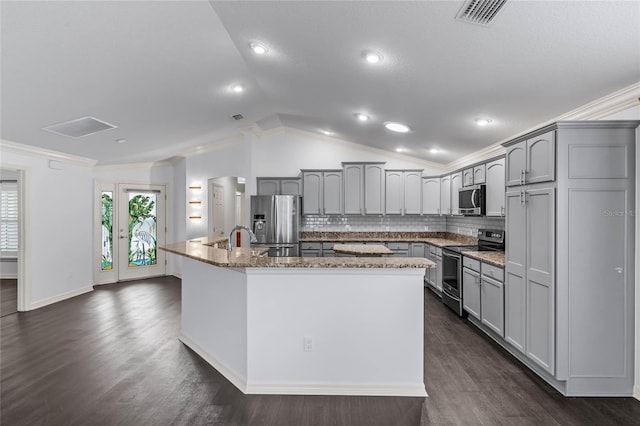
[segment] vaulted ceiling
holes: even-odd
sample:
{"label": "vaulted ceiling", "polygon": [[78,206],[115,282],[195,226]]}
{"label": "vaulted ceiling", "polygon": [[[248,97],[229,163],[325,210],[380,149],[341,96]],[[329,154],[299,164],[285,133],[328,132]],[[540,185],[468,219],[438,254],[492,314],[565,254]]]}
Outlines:
{"label": "vaulted ceiling", "polygon": [[[488,27],[456,20],[463,1],[87,1],[1,2],[1,139],[99,160],[102,164],[160,160],[229,137],[255,125],[264,130],[284,126],[316,132],[329,131],[337,138],[392,151],[402,147],[407,155],[445,164],[640,80],[640,1],[525,1],[509,0]],[[89,115],[118,127],[76,139],[47,132],[42,127]],[[382,125],[389,121],[405,122],[411,129],[409,133],[392,133]],[[371,65],[362,56],[366,50],[381,53],[382,61]],[[259,56],[250,49],[250,42],[261,42],[269,51]],[[490,125],[479,127],[474,120],[488,117]],[[371,118],[365,122],[357,120],[354,113],[365,113]],[[231,90],[236,83],[244,87],[241,93]],[[242,113],[241,121],[230,117]]]}

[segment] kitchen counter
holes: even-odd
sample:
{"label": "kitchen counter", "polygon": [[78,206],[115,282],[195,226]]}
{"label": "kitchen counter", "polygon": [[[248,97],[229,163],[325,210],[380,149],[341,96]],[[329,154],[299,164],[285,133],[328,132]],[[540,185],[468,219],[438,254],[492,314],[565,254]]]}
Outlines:
{"label": "kitchen counter", "polygon": [[464,251],[460,252],[465,256],[499,267],[504,268],[505,266],[505,251]]}
{"label": "kitchen counter", "polygon": [[435,266],[434,262],[424,258],[392,257],[266,257],[262,255],[265,251],[258,247],[250,248],[234,248],[230,253],[225,249],[213,247],[208,245],[215,243],[216,239],[204,237],[182,242],[169,244],[159,248],[165,251],[219,267],[244,268],[430,268]]}
{"label": "kitchen counter", "polygon": [[161,249],[182,257],[182,296],[180,340],[223,375],[241,391],[248,394],[402,396],[427,397],[424,381],[424,271],[436,264],[424,258],[374,257],[337,257],[315,258],[288,257],[272,258],[264,256],[266,247],[234,248],[231,252],[211,246],[221,242],[213,238],[200,238],[167,245]]}
{"label": "kitchen counter", "polygon": [[368,245],[358,244],[335,244],[333,247],[334,252],[338,253],[355,255],[356,256],[375,256],[392,255],[394,252],[383,245],[370,244]]}
{"label": "kitchen counter", "polygon": [[386,242],[422,242],[434,245],[440,247],[456,245],[475,245],[479,241],[474,237],[445,232],[301,232],[300,238],[300,242],[363,242],[373,241]]}

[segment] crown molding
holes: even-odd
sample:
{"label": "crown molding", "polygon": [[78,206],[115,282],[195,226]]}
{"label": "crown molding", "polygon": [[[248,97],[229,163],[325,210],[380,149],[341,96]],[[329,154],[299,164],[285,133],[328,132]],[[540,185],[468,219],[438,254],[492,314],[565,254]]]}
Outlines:
{"label": "crown molding", "polygon": [[446,171],[451,172],[462,168],[469,165],[492,159],[506,154],[506,150],[500,143],[496,143],[453,161],[446,165]]}
{"label": "crown molding", "polygon": [[32,156],[50,160],[62,161],[73,164],[83,166],[94,167],[98,160],[73,155],[24,144],[4,140],[0,140],[0,151],[12,152],[18,154]]}
{"label": "crown molding", "polygon": [[106,165],[97,165],[94,167],[94,171],[97,172],[116,171],[121,170],[144,169],[149,169],[153,167],[171,167],[172,163],[169,161],[164,160],[164,161],[151,162],[131,163],[121,163]]}
{"label": "crown molding", "polygon": [[245,138],[241,135],[238,135],[230,137],[209,144],[197,147],[181,153],[179,155],[183,157],[189,157],[213,151],[232,146],[241,144],[245,142]]}

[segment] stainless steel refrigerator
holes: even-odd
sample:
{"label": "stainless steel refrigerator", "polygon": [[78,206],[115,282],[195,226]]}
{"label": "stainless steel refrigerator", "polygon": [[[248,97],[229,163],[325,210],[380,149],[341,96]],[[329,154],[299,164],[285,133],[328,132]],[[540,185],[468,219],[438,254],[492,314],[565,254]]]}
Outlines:
{"label": "stainless steel refrigerator", "polygon": [[300,215],[300,196],[286,195],[260,195],[251,197],[251,228],[256,236],[258,242],[253,245],[270,246],[268,256],[285,257],[295,257],[299,255],[298,245],[299,241]]}

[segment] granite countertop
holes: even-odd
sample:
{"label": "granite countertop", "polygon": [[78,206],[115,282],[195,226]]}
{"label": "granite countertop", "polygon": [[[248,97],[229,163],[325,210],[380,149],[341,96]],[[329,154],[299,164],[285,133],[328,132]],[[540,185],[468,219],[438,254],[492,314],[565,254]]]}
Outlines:
{"label": "granite countertop", "polygon": [[300,239],[301,242],[336,242],[340,241],[349,242],[379,241],[384,242],[425,242],[440,247],[456,245],[475,245],[479,241],[474,237],[445,232],[301,232]]}
{"label": "granite countertop", "polygon": [[263,254],[269,249],[265,247],[249,247],[234,248],[230,253],[225,249],[213,247],[207,244],[216,244],[215,239],[203,237],[187,241],[169,244],[158,249],[220,267],[243,268],[378,268],[430,268],[435,267],[435,263],[425,258],[383,257],[267,257]]}
{"label": "granite countertop", "polygon": [[463,255],[498,267],[505,268],[505,251],[464,251],[463,249],[462,253]]}
{"label": "granite countertop", "polygon": [[354,244],[334,244],[333,249],[336,253],[349,254],[360,256],[378,256],[394,254],[392,253],[394,252],[383,245],[368,244],[370,245]]}

